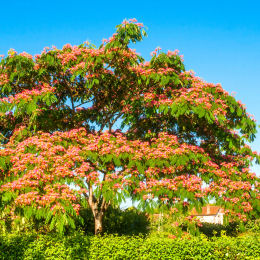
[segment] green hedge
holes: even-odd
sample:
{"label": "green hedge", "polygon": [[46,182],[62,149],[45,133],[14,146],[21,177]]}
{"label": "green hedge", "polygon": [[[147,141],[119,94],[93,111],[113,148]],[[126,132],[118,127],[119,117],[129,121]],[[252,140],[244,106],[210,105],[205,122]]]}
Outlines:
{"label": "green hedge", "polygon": [[67,236],[63,237],[55,235],[16,235],[0,236],[0,259],[93,259],[184,259],[260,259],[260,247],[259,240],[255,237],[232,238],[224,236],[220,238],[214,238],[210,241],[202,237],[182,240],[180,239],[161,239],[154,237],[146,237],[114,236],[112,235],[100,237],[96,236],[85,236],[82,234],[78,233],[72,236]]}

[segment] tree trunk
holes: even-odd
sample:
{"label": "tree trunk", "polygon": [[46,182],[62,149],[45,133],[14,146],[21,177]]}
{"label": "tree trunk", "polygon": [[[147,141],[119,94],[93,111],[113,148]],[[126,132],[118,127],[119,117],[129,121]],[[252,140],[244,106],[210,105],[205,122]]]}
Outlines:
{"label": "tree trunk", "polygon": [[103,212],[97,212],[99,213],[95,214],[94,218],[95,222],[95,235],[100,234],[104,233],[103,232]]}
{"label": "tree trunk", "polygon": [[103,232],[103,219],[104,213],[106,210],[109,204],[110,203],[106,203],[106,202],[102,197],[98,200],[94,197],[93,193],[93,189],[91,185],[89,185],[89,196],[85,196],[88,198],[88,202],[93,214],[95,223],[95,235],[104,233]]}

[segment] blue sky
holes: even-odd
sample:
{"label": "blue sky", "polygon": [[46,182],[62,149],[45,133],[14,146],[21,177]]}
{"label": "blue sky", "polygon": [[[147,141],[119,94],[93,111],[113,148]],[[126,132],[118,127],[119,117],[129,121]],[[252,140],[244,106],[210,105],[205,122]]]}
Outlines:
{"label": "blue sky", "polygon": [[[260,71],[260,21],[259,16],[260,2],[256,1],[177,1],[69,1],[25,1],[1,1],[0,46],[0,54],[6,54],[9,48],[13,48],[19,52],[26,51],[32,54],[40,53],[45,46],[53,46],[62,47],[65,43],[78,44],[88,40],[98,46],[103,38],[108,38],[115,30],[115,25],[121,23],[124,18],[134,18],[148,26],[148,37],[143,42],[136,45],[137,52],[147,59],[150,59],[150,53],[159,45],[164,51],[178,49],[183,54],[186,67],[195,71],[197,75],[209,82],[220,83],[229,92],[236,92],[236,98],[246,105],[248,112],[254,115],[260,125],[260,83],[259,79]],[[260,151],[260,132],[253,145],[254,149]],[[254,170],[260,175],[260,166],[255,166]]]}

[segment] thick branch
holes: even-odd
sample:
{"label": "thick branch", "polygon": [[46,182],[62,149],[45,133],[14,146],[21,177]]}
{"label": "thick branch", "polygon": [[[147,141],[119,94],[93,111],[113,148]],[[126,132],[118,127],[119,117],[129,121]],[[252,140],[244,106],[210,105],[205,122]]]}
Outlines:
{"label": "thick branch", "polygon": [[116,122],[122,115],[124,113],[120,113],[112,120],[113,121],[109,123],[109,132],[111,132],[113,126]]}

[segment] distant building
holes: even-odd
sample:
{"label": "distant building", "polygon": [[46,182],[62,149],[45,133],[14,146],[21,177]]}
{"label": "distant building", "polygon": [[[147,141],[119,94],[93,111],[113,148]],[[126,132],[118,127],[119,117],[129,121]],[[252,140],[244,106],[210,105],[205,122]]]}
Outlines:
{"label": "distant building", "polygon": [[225,209],[221,208],[218,206],[206,205],[208,206],[202,207],[202,212],[197,212],[195,208],[192,210],[190,215],[195,216],[202,222],[204,222],[216,224],[223,224],[224,210]]}

